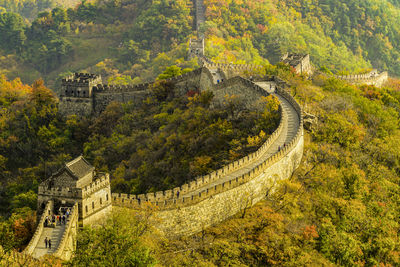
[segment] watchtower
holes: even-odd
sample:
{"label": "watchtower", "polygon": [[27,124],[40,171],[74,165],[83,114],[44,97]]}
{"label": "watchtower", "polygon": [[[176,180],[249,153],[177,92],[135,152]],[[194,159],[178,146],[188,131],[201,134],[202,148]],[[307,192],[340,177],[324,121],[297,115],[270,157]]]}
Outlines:
{"label": "watchtower", "polygon": [[60,95],[59,108],[60,112],[65,115],[69,115],[88,116],[92,114],[94,110],[94,93],[94,88],[100,84],[102,84],[102,80],[100,75],[91,74],[83,73],[76,73],[62,80],[62,85]]}
{"label": "watchtower", "polygon": [[93,87],[97,85],[103,83],[100,75],[91,74],[85,73],[76,73],[62,80],[62,85],[61,96],[70,97],[88,98],[92,97],[92,93]]}
{"label": "watchtower", "polygon": [[308,54],[287,53],[282,56],[281,61],[284,63],[289,65],[294,68],[297,74],[303,75],[309,75],[313,73],[312,67],[310,62],[310,58],[309,54]]}
{"label": "watchtower", "polygon": [[107,213],[111,211],[111,195],[109,174],[97,172],[93,166],[81,156],[67,163],[53,175],[39,185],[38,194],[38,216],[41,214],[47,202],[51,200],[54,202],[54,208],[56,212],[61,207],[71,207],[78,202],[79,216],[79,220],[83,225],[87,225],[106,217]]}

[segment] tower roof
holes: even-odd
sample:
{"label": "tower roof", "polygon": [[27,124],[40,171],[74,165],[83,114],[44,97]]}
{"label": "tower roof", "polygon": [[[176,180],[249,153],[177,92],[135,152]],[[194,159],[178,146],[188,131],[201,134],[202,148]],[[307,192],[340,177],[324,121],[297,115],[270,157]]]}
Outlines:
{"label": "tower roof", "polygon": [[80,187],[84,186],[92,181],[94,175],[88,176],[88,174],[94,174],[95,168],[87,161],[82,157],[84,156],[80,156],[67,163],[55,173],[50,177],[44,181],[41,185],[49,188],[54,186],[57,187]]}
{"label": "tower roof", "polygon": [[92,172],[95,168],[87,161],[82,157],[84,156],[80,156],[75,159],[65,164],[65,170],[66,170],[75,177],[79,179],[79,178],[83,177],[90,172]]}

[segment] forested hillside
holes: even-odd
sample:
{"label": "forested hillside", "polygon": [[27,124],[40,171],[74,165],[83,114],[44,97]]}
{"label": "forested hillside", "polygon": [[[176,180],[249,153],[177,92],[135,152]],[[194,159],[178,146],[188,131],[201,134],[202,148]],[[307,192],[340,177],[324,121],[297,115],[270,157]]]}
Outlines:
{"label": "forested hillside", "polygon": [[[167,240],[152,229],[147,223],[148,216],[140,213],[117,214],[105,227],[83,229],[80,233],[75,257],[66,266],[113,265],[116,261],[133,266],[271,266],[400,266],[400,128],[400,80],[393,78],[381,88],[363,85],[356,86],[318,73],[310,79],[297,75],[288,66],[274,65],[284,52],[310,53],[313,65],[339,73],[358,73],[373,67],[389,71],[392,77],[400,75],[400,2],[396,0],[205,0],[207,21],[201,30],[206,34],[206,55],[217,62],[265,64],[265,73],[275,75],[292,85],[289,89],[306,111],[317,116],[317,121],[305,134],[304,156],[301,165],[291,178],[276,185],[276,191],[265,192],[266,200],[222,223],[193,236]],[[23,4],[12,6],[16,3],[33,3],[36,10],[46,9],[50,1],[0,1],[11,6],[0,10],[0,265],[9,265],[10,251],[23,249],[33,234],[35,227],[38,184],[68,160],[82,153],[100,170],[110,172],[113,192],[142,193],[172,188],[252,152],[266,139],[276,126],[278,118],[276,98],[260,99],[266,108],[262,111],[246,109],[237,97],[226,98],[223,105],[209,108],[214,95],[209,92],[190,91],[185,95],[176,95],[172,85],[162,79],[183,73],[198,66],[196,60],[187,61],[188,39],[193,36],[194,12],[190,0],[155,0],[87,1],[73,8],[57,8],[39,14],[29,22],[25,19],[34,13],[24,13]],[[106,81],[115,84],[134,84],[160,77],[152,88],[152,95],[139,106],[113,103],[99,117],[81,118],[74,116],[64,117],[59,114],[56,95],[59,79],[75,71],[88,71],[101,74]],[[53,259],[44,259],[50,264],[62,264]]]}
{"label": "forested hillside", "polygon": [[74,7],[81,3],[81,0],[0,0],[0,13],[4,12],[3,11],[16,13],[20,14],[24,18],[30,21],[34,20],[38,14],[43,11],[52,9],[56,7],[56,6],[65,8]]}
{"label": "forested hillside", "polygon": [[[262,109],[246,109],[240,97],[227,97],[221,105],[211,108],[210,104],[214,96],[210,91],[200,92],[191,91],[186,95],[178,95],[172,84],[161,80],[152,87],[152,95],[140,105],[113,103],[100,116],[82,119],[75,116],[65,117],[58,113],[57,100],[54,94],[39,81],[30,86],[22,84],[19,80],[9,81],[0,76],[0,206],[0,246],[7,250],[14,248],[22,248],[30,239],[34,225],[33,212],[36,208],[38,184],[61,167],[62,163],[83,153],[98,169],[108,172],[113,176],[112,183],[112,191],[138,194],[170,189],[191,181],[197,176],[204,175],[257,150],[275,129],[279,120],[278,103],[274,97],[261,98],[259,103]],[[169,78],[167,72],[160,77]]]}
{"label": "forested hillside", "polygon": [[208,55],[219,61],[241,61],[260,60],[260,57],[268,58],[272,63],[278,62],[279,56],[286,52],[296,52],[309,53],[313,62],[319,67],[324,66],[337,71],[345,71],[356,72],[372,67],[382,70],[388,70],[394,75],[400,75],[400,27],[399,23],[400,19],[399,9],[385,1],[368,0],[364,1],[359,0],[293,1],[289,0],[279,1],[265,0],[261,1],[239,0],[228,1],[212,0],[206,0],[207,11],[206,15],[208,20],[203,29],[209,37],[208,48]]}
{"label": "forested hillside", "polygon": [[[0,12],[0,73],[6,74],[10,78],[21,77],[24,82],[31,83],[40,76],[52,87],[57,88],[60,77],[76,71],[89,71],[103,74],[104,78],[126,84],[152,80],[168,66],[175,64],[182,68],[195,67],[197,63],[187,61],[187,42],[193,34],[194,16],[192,0],[171,1],[167,0],[148,1],[135,0],[110,1],[86,1],[77,7],[66,9],[57,8],[49,12],[41,13],[28,25],[20,15],[9,12],[18,11],[14,6]],[[217,62],[256,63],[276,63],[284,52],[310,53],[312,61],[318,68],[324,66],[335,72],[344,73],[359,73],[371,68],[389,71],[391,75],[398,76],[400,72],[399,50],[400,38],[398,22],[400,18],[398,5],[385,0],[319,1],[275,1],[271,0],[253,1],[248,0],[240,1],[205,0],[207,21],[202,29],[207,35],[206,54]],[[44,4],[40,2],[33,2],[36,8]],[[10,5],[16,1],[3,2]]]}

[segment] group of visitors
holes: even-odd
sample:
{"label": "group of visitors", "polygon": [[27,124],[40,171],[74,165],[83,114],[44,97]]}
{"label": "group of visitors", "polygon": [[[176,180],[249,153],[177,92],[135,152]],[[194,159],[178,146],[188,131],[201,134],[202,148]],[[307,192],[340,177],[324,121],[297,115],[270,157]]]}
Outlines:
{"label": "group of visitors", "polygon": [[60,207],[59,214],[57,215],[54,214],[50,216],[46,216],[44,223],[44,227],[54,227],[58,225],[66,224],[67,220],[69,217],[71,211],[70,208],[66,209],[61,209]]}
{"label": "group of visitors", "polygon": [[[44,223],[44,227],[55,227],[56,225],[60,225],[64,224],[65,225],[70,215],[71,211],[71,209],[69,208],[59,208],[59,210],[58,215],[54,214],[50,216],[46,216]],[[45,246],[46,250],[47,248],[51,249],[52,245],[52,242],[50,238],[46,237],[45,236],[44,244],[45,242]]]}

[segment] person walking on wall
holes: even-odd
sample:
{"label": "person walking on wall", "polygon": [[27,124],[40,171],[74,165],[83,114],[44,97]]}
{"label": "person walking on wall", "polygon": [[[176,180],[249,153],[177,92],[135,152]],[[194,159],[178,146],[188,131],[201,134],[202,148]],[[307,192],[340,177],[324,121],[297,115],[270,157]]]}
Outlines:
{"label": "person walking on wall", "polygon": [[48,239],[48,246],[50,250],[51,248],[51,239]]}
{"label": "person walking on wall", "polygon": [[48,244],[48,240],[46,236],[44,241],[45,243],[45,248],[47,248]]}

